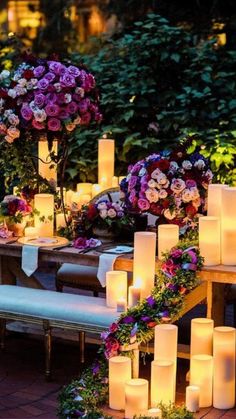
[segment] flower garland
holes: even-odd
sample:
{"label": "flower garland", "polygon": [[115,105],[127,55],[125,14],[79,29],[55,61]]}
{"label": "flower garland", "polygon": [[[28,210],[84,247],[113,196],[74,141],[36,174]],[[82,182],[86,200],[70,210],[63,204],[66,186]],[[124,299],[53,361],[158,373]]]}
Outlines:
{"label": "flower garland", "polygon": [[100,407],[107,400],[108,392],[107,364],[106,359],[117,355],[122,352],[123,346],[135,343],[146,343],[153,338],[155,325],[165,322],[170,323],[180,318],[184,305],[184,299],[187,293],[197,286],[199,282],[197,272],[203,266],[203,259],[200,254],[196,241],[191,241],[184,239],[174,248],[165,254],[156,277],[156,283],[150,295],[133,308],[129,308],[126,312],[122,314],[116,322],[112,323],[108,331],[102,333],[103,342],[99,350],[103,358],[91,367],[86,370],[80,379],[74,381],[63,389],[59,399],[60,404],[59,411],[59,417],[65,419],[80,417],[87,418],[102,418],[107,419],[108,417],[101,412]]}

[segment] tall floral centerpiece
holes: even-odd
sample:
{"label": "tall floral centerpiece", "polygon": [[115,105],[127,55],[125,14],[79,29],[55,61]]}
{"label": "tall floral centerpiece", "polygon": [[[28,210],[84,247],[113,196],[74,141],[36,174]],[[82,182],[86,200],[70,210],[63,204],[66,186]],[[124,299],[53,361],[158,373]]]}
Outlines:
{"label": "tall floral centerpiece", "polygon": [[162,152],[151,155],[128,167],[128,176],[121,183],[121,189],[126,205],[130,211],[135,211],[138,213],[149,212],[157,217],[157,224],[170,223],[175,223],[182,227],[189,225],[197,214],[206,212],[206,200],[208,184],[212,181],[213,175],[209,167],[208,160],[197,150],[190,153],[186,144],[186,147],[181,147],[177,150],[172,152]]}

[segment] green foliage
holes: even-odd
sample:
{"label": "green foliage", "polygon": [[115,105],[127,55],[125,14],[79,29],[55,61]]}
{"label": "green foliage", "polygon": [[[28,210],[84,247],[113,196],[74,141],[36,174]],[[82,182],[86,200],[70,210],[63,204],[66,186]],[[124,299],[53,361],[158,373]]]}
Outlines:
{"label": "green foliage", "polygon": [[[182,406],[176,406],[172,404],[167,405],[160,403],[157,407],[161,409],[162,413],[162,419],[192,419],[194,418],[193,413],[189,412],[184,405]],[[150,419],[150,417],[148,416],[135,416],[134,419]]]}

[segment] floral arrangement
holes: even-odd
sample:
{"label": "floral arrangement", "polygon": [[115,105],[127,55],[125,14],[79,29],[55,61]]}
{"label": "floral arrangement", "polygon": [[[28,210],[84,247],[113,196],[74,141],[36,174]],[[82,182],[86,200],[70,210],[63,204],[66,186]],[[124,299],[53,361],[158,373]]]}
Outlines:
{"label": "floral arrangement", "polygon": [[[107,419],[107,416],[101,413],[100,407],[104,404],[108,396],[108,376],[107,359],[122,352],[123,349],[133,343],[138,344],[147,342],[153,338],[155,325],[160,323],[176,321],[181,315],[183,308],[185,295],[198,284],[197,271],[203,266],[203,259],[200,255],[196,241],[184,240],[169,252],[165,254],[157,275],[157,281],[150,295],[133,308],[129,308],[126,313],[122,313],[116,322],[112,323],[108,331],[102,333],[103,342],[99,351],[102,356],[101,360],[91,367],[87,369],[80,379],[74,381],[68,386],[64,387],[60,395],[59,400],[60,404],[58,413],[60,418],[67,419],[79,417]],[[167,407],[163,406],[163,418],[169,419],[177,417],[189,419],[194,416],[183,407]]]}
{"label": "floral arrangement", "polygon": [[210,169],[207,159],[196,150],[192,153],[188,152],[190,144],[186,143],[186,145],[173,152],[163,152],[151,155],[133,165],[129,166],[127,177],[121,181],[121,190],[128,209],[140,212],[150,212],[158,217],[158,223],[175,223],[181,226],[189,225],[197,213],[204,213],[206,209],[206,197],[208,185],[212,180],[213,175]]}
{"label": "floral arrangement", "polygon": [[20,223],[26,215],[28,215],[32,213],[32,208],[26,200],[16,196],[12,195],[8,195],[4,197],[4,199],[0,204],[0,216],[2,220],[6,219],[11,223]]}
{"label": "floral arrangement", "polygon": [[88,239],[85,237],[78,237],[73,241],[72,245],[81,252],[82,252],[93,249],[101,245],[102,243],[101,241],[93,238]]}
{"label": "floral arrangement", "polygon": [[62,133],[70,134],[79,125],[88,125],[92,120],[97,121],[101,121],[101,115],[98,109],[98,96],[95,87],[95,80],[92,74],[84,68],[61,62],[55,59],[50,60],[42,59],[38,59],[30,55],[12,72],[4,69],[0,74],[0,136],[5,139],[8,143],[12,143],[19,138],[22,132],[40,133],[44,131],[60,138]]}

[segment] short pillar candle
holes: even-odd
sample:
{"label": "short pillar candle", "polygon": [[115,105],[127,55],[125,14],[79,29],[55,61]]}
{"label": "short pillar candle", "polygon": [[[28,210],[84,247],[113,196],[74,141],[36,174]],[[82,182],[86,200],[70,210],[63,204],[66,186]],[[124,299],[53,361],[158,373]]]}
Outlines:
{"label": "short pillar candle", "polygon": [[158,419],[162,419],[162,413],[161,409],[157,408],[150,408],[149,410],[148,408],[147,415],[149,417]]}
{"label": "short pillar candle", "polygon": [[174,362],[170,361],[162,360],[154,360],[151,364],[151,407],[155,407],[161,402],[165,404],[173,403],[175,400],[175,382],[176,378],[175,377],[176,371]]}
{"label": "short pillar candle", "polygon": [[56,215],[56,230],[60,229],[58,228],[62,228],[66,227],[66,223],[64,213],[59,213],[57,214]]}
{"label": "short pillar candle", "polygon": [[115,356],[109,359],[109,406],[111,409],[118,410],[125,409],[125,382],[131,379],[131,358],[123,356]]}
{"label": "short pillar candle", "polygon": [[133,419],[134,416],[145,415],[147,411],[148,407],[148,381],[144,379],[135,378],[130,380],[126,382],[125,387],[125,419]]}
{"label": "short pillar candle", "polygon": [[[35,226],[38,230],[39,236],[44,237],[42,236],[49,237],[53,236],[54,224],[54,196],[50,194],[36,194],[34,197],[34,205],[35,209],[39,212],[39,214],[35,214],[34,218],[34,222]],[[43,216],[43,220],[42,222],[42,218]]]}
{"label": "short pillar candle", "polygon": [[133,307],[139,303],[141,294],[141,288],[134,286],[129,286],[128,295],[128,305],[129,307]]}
{"label": "short pillar candle", "polygon": [[133,278],[133,282],[135,286],[139,283],[141,283],[141,299],[147,297],[150,293],[154,285],[155,270],[156,250],[156,233],[150,232],[136,232],[134,235],[134,245]]}
{"label": "short pillar candle", "polygon": [[87,194],[91,195],[92,193],[92,183],[78,183],[77,186],[77,193],[81,195]]}
{"label": "short pillar candle", "polygon": [[97,184],[93,184],[92,187],[92,198],[94,197],[102,191],[102,189],[101,185]]}
{"label": "short pillar candle", "polygon": [[213,387],[213,406],[218,409],[230,409],[234,407],[235,403],[235,328],[224,326],[219,327],[215,327],[213,337],[213,352],[214,364]]}
{"label": "short pillar candle", "polygon": [[222,264],[229,265],[236,265],[236,218],[235,214],[236,202],[236,187],[227,187],[222,189],[222,201],[221,224],[221,256]]}
{"label": "short pillar candle", "polygon": [[199,245],[201,256],[205,257],[204,258],[204,266],[211,266],[220,264],[221,258],[221,245],[220,220],[218,217],[208,216],[199,217]]}
{"label": "short pillar candle", "polygon": [[212,355],[213,347],[213,331],[214,323],[212,319],[204,318],[196,318],[191,320],[191,335],[190,352],[191,356],[203,354],[208,355]]}
{"label": "short pillar candle", "polygon": [[115,143],[114,139],[99,139],[98,144],[98,182],[102,187],[102,189],[106,189],[112,187],[112,179],[114,175],[114,165],[115,147]]}
{"label": "short pillar candle", "polygon": [[210,216],[221,217],[221,213],[222,195],[222,190],[228,185],[222,184],[209,184],[208,187],[207,209],[207,215]]}
{"label": "short pillar candle", "polygon": [[37,228],[32,226],[27,226],[29,227],[25,227],[24,233],[25,237],[31,238],[31,239],[39,237],[38,236],[38,230]]}
{"label": "short pillar candle", "polygon": [[121,299],[125,299],[126,302],[127,300],[127,272],[123,271],[108,271],[106,274],[106,303],[107,307],[116,308],[117,308],[117,301]]}
{"label": "short pillar candle", "polygon": [[162,259],[162,253],[164,253],[168,251],[173,247],[177,245],[179,240],[179,226],[174,224],[162,224],[158,226],[158,236],[157,234],[158,240],[158,259]]}
{"label": "short pillar candle", "polygon": [[198,386],[200,390],[199,407],[208,407],[212,405],[212,388],[213,366],[213,357],[210,355],[205,355],[195,355],[191,357],[190,386]]}
{"label": "short pillar candle", "polygon": [[190,412],[195,413],[199,411],[199,406],[200,390],[198,386],[187,386],[186,389],[186,407]]}

